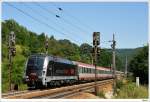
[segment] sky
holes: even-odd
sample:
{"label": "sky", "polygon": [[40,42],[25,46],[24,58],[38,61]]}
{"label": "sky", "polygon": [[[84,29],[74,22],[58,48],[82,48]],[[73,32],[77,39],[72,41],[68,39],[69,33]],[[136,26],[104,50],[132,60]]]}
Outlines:
{"label": "sky", "polygon": [[[7,3],[3,2],[2,5],[2,20],[14,19],[16,21],[21,25],[25,27],[29,30],[37,33],[40,34],[43,32],[46,33],[49,37],[53,34],[56,39],[69,39],[70,41],[80,45],[83,43],[87,43],[91,45],[92,45],[93,36],[93,32],[100,32],[100,43],[101,41],[100,47],[105,48],[110,48],[111,43],[107,41],[113,40],[112,39],[113,32],[115,35],[116,44],[116,48],[134,48],[141,47],[148,43],[148,3],[144,2],[124,2],[120,3],[114,2],[106,2],[108,3],[100,2],[80,2],[76,3],[70,2],[44,2],[46,3],[38,2],[39,3],[33,2],[14,2],[16,3],[11,2]],[[57,9],[59,8],[63,9],[61,10]],[[60,17],[56,17],[56,15],[58,16]]]}

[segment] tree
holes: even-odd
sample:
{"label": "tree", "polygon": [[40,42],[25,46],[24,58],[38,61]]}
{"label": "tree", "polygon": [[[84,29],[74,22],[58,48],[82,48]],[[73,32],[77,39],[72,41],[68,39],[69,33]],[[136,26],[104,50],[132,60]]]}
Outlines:
{"label": "tree", "polygon": [[133,73],[134,77],[140,77],[140,81],[141,83],[145,83],[148,84],[148,46],[144,46],[134,57],[130,62],[129,67],[131,72]]}
{"label": "tree", "polygon": [[84,43],[82,45],[81,43],[80,50],[80,54],[81,58],[80,61],[86,63],[92,64],[92,55],[91,50],[92,52],[92,46],[88,45],[90,44]]}

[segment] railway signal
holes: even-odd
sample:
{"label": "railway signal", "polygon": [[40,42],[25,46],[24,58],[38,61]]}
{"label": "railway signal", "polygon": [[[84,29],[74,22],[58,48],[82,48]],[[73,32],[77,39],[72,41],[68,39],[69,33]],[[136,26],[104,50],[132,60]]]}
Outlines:
{"label": "railway signal", "polygon": [[12,56],[13,58],[16,54],[15,41],[15,37],[16,37],[14,32],[12,30],[9,35],[9,39],[8,44],[9,42],[8,46],[9,56],[9,91],[11,91],[11,79],[12,65]]}
{"label": "railway signal", "polygon": [[100,32],[94,32],[93,35],[93,46],[98,46],[100,43]]}
{"label": "railway signal", "polygon": [[93,35],[93,47],[94,45],[93,50],[94,56],[93,60],[94,58],[95,72],[95,93],[97,96],[97,85],[96,87],[97,79],[97,67],[96,69],[97,65],[97,55],[100,51],[100,48],[99,50],[98,45],[100,45],[100,32],[94,32]]}

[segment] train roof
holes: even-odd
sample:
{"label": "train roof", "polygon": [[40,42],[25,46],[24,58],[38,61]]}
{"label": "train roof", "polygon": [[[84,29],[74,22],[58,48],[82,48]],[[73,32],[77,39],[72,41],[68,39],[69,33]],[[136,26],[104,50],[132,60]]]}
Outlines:
{"label": "train roof", "polygon": [[[89,68],[93,68],[94,70],[95,66],[94,65],[81,62],[79,62],[75,61],[75,64],[76,62],[79,66],[83,66]],[[104,70],[110,70],[110,68],[106,67],[108,68],[105,67],[97,66],[97,69]]]}
{"label": "train roof", "polygon": [[54,56],[53,57],[54,62],[58,62],[68,64],[76,65],[73,61],[66,59]]}
{"label": "train roof", "polygon": [[50,61],[51,60],[55,62],[58,62],[68,64],[75,65],[77,64],[73,62],[75,61],[73,61],[63,58],[56,56],[49,55],[43,54],[33,54],[29,56],[34,57],[48,57]]}

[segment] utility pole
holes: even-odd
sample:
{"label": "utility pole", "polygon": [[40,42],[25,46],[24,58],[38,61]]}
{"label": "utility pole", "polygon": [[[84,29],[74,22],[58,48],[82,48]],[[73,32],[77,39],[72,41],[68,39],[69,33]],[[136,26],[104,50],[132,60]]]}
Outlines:
{"label": "utility pole", "polygon": [[116,92],[116,68],[115,55],[115,45],[116,47],[115,35],[113,33],[113,38],[111,46],[112,48],[112,62],[113,74],[114,82],[114,86],[113,84],[114,89],[113,92],[114,90],[113,94],[117,93]]}
{"label": "utility pole", "polygon": [[94,63],[93,58],[93,53],[92,50],[90,54],[91,60],[92,65],[93,65],[93,61]]}
{"label": "utility pole", "polygon": [[9,91],[11,91],[11,87],[12,81],[11,81],[12,67],[12,56],[13,58],[16,54],[15,41],[15,35],[13,31],[11,31],[9,35],[8,48],[9,53],[8,51],[9,55]]}
{"label": "utility pole", "polygon": [[94,32],[93,35],[93,47],[94,45],[93,51],[94,55],[93,58],[94,56],[93,60],[94,59],[95,73],[95,95],[97,95],[97,55],[100,51],[100,48],[99,50],[98,45],[100,45],[100,32]]}
{"label": "utility pole", "polygon": [[127,59],[128,61],[127,57],[128,56],[126,56],[125,69],[125,77],[127,77],[127,68],[128,70],[127,66],[128,68],[128,63]]}
{"label": "utility pole", "polygon": [[48,39],[47,35],[45,36],[46,38],[45,44],[46,54],[48,54]]}

